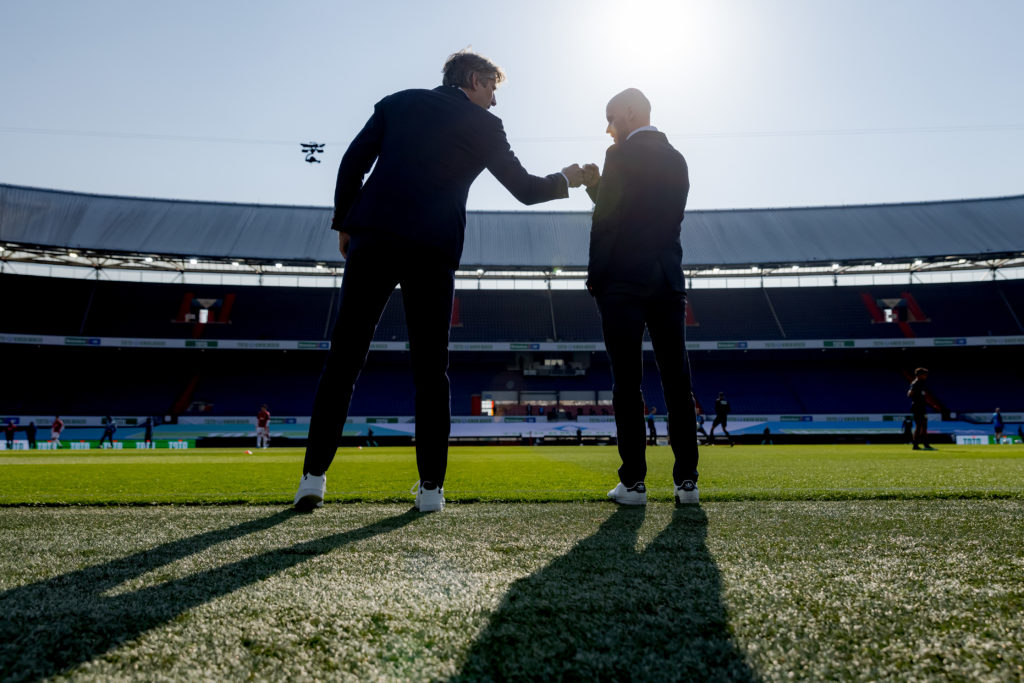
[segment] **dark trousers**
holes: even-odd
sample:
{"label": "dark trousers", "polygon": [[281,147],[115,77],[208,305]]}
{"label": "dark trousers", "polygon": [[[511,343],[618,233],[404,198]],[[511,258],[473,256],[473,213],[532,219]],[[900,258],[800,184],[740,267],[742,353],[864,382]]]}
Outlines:
{"label": "dark trousers", "polygon": [[732,443],[731,436],[727,430],[727,415],[717,415],[717,413],[713,421],[709,438],[713,439],[715,428],[720,426],[730,443]]}
{"label": "dark trousers", "polygon": [[333,461],[348,413],[356,381],[364,365],[377,324],[396,285],[402,289],[415,389],[415,426],[417,466],[421,480],[443,485],[446,472],[451,415],[448,369],[448,343],[454,291],[454,270],[438,264],[435,258],[380,237],[355,236],[351,243],[340,293],[339,311],[332,335],[332,345],[321,374],[313,405],[303,473],[323,474]]}
{"label": "dark trousers", "polygon": [[697,480],[698,455],[694,418],[695,408],[692,394],[690,373],[685,344],[685,295],[677,292],[664,292],[647,298],[621,294],[598,295],[597,302],[602,320],[604,339],[613,374],[613,397],[618,447],[622,465],[618,470],[621,483],[631,486],[646,477],[644,400],[642,395],[643,357],[642,345],[645,324],[650,335],[666,401],[669,438],[675,459],[673,478],[677,485],[686,480]]}
{"label": "dark trousers", "polygon": [[929,445],[928,434],[928,419],[926,413],[922,412],[914,412],[913,417],[915,425],[915,430],[913,434],[913,443],[915,447],[920,444]]}

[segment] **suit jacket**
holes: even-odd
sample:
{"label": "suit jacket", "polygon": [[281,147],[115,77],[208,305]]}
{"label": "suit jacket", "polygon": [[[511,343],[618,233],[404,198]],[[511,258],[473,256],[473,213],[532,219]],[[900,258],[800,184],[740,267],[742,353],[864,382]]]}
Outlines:
{"label": "suit jacket", "polygon": [[689,187],[688,170],[684,157],[671,146],[663,132],[641,130],[625,141],[608,149],[600,182],[587,190],[595,203],[590,240],[588,289],[596,295],[612,291],[629,291],[643,294],[662,283],[679,292],[684,292],[680,235]]}
{"label": "suit jacket", "polygon": [[[528,174],[511,150],[500,119],[472,102],[460,88],[440,86],[431,90],[403,90],[377,102],[372,116],[349,147],[341,162],[336,186],[334,228],[354,234],[385,233],[397,243],[428,250],[432,257],[446,259],[452,268],[457,268],[463,248],[468,191],[476,178],[486,167],[522,204],[534,204],[568,196],[566,181],[558,172],[542,178]],[[373,165],[373,172],[363,185],[363,178]]]}

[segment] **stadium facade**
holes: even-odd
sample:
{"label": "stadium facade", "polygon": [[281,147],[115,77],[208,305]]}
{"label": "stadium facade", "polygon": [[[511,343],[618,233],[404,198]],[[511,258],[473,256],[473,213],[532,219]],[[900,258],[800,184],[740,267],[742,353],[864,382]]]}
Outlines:
{"label": "stadium facade", "polygon": [[[111,413],[138,422],[143,414],[167,416],[181,424],[244,425],[260,402],[270,402],[276,415],[289,415],[278,433],[299,437],[336,310],[336,288],[344,269],[330,225],[331,209],[124,198],[0,185],[0,287],[15,304],[0,329],[0,345],[10,365],[32,368],[33,379],[16,392],[5,392],[0,415],[23,423],[59,412],[89,426],[93,416]],[[687,325],[698,400],[708,406],[717,390],[729,391],[737,411],[763,423],[894,422],[903,418],[907,374],[917,365],[932,365],[937,392],[954,412],[980,420],[998,404],[1012,421],[1021,404],[1022,370],[1016,360],[1024,339],[1024,200],[1018,197],[892,205],[688,212],[684,227],[684,263],[691,292]],[[608,435],[611,381],[595,306],[583,289],[590,217],[586,212],[470,212],[451,343],[453,411],[467,420],[464,432],[513,436],[531,428],[546,432],[584,425],[592,436]],[[376,433],[408,433],[403,416],[413,412],[400,290],[386,310],[353,405],[355,434],[376,423]],[[650,353],[644,389],[649,405],[664,406]],[[491,401],[500,415],[494,419],[472,416]]]}

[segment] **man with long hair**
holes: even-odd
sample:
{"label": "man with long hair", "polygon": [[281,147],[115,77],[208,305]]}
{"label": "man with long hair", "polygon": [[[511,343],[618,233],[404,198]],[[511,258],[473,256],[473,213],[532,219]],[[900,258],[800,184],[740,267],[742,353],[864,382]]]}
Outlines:
{"label": "man with long hair", "polygon": [[528,205],[568,197],[568,189],[582,184],[582,170],[575,164],[544,177],[530,175],[512,152],[500,119],[487,111],[497,104],[495,90],[506,76],[500,67],[479,54],[466,50],[451,55],[443,67],[443,84],[431,90],[415,89],[390,94],[375,105],[373,114],[350,145],[340,165],[336,185],[332,228],[338,232],[339,248],[346,261],[338,314],[329,352],[314,399],[302,477],[294,502],[299,509],[321,506],[325,494],[326,472],[334,457],[347,416],[356,379],[363,367],[377,324],[394,288],[401,285],[415,388],[416,457],[420,480],[414,487],[416,508],[423,512],[443,509],[451,413],[448,369],[448,338],[453,306],[454,274],[461,259],[466,221],[466,201],[471,184],[485,168],[521,202]]}

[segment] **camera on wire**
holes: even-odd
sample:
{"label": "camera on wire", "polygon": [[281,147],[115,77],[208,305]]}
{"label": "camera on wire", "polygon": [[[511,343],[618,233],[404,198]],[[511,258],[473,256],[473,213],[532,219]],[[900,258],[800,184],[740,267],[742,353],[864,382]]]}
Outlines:
{"label": "camera on wire", "polygon": [[321,163],[320,159],[316,158],[316,154],[324,152],[325,144],[312,142],[308,143],[301,143],[302,151],[305,156],[305,161],[308,163]]}

